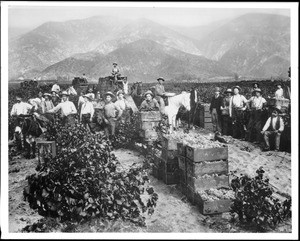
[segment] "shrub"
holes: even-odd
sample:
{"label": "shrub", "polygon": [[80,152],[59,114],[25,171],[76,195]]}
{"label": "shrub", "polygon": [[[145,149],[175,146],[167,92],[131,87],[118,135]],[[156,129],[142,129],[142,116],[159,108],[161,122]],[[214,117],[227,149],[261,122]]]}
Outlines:
{"label": "shrub", "polygon": [[235,176],[231,183],[232,188],[235,192],[235,198],[232,206],[231,207],[231,213],[237,213],[239,217],[240,223],[254,224],[259,229],[275,228],[277,224],[281,222],[286,219],[291,217],[291,198],[286,199],[282,204],[278,199],[272,196],[273,192],[272,188],[269,183],[269,179],[263,177],[264,171],[262,167],[256,171],[257,175],[253,178],[251,178],[245,175],[241,175],[240,177]]}

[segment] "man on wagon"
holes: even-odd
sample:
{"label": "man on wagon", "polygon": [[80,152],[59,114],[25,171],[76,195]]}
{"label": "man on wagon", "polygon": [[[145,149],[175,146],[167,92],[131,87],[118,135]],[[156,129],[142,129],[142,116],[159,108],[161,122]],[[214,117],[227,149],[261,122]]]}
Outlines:
{"label": "man on wagon", "polygon": [[145,100],[141,103],[140,110],[141,111],[158,111],[159,109],[159,104],[156,99],[153,98],[154,95],[153,95],[152,91],[149,90],[145,92],[144,97],[145,95]]}
{"label": "man on wagon", "polygon": [[163,85],[163,81],[165,81],[164,78],[160,77],[157,79],[158,83],[158,84],[155,85],[155,96],[159,103],[161,109],[162,109],[166,106],[165,105],[163,98],[165,95],[165,90]]}
{"label": "man on wagon", "polygon": [[243,139],[245,138],[245,130],[246,128],[244,118],[244,111],[246,110],[247,106],[247,100],[244,96],[239,94],[239,93],[241,89],[238,85],[233,87],[234,94],[231,98],[230,104],[229,107],[229,114],[232,119],[233,127],[233,136],[234,138]]}
{"label": "man on wagon", "polygon": [[61,113],[62,123],[63,125],[67,125],[70,124],[70,125],[74,124],[74,114],[77,114],[77,111],[75,106],[74,103],[68,100],[69,94],[65,91],[63,91],[62,94],[62,102],[60,103],[52,109],[47,112],[48,113],[55,113],[59,111],[60,109]]}
{"label": "man on wagon", "polygon": [[116,84],[119,77],[121,76],[120,71],[118,67],[116,62],[114,62],[113,65],[112,72],[111,72],[114,82],[114,84]]}

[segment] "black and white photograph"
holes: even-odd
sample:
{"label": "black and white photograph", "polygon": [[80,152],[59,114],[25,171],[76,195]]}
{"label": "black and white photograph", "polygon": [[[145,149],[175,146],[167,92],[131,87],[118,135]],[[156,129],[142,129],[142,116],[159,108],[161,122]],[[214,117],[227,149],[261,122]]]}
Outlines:
{"label": "black and white photograph", "polygon": [[93,2],[75,1],[65,2],[21,1],[7,2],[1,1],[1,231],[3,239],[158,239],[298,239],[298,161],[299,138],[298,133],[298,81],[298,14],[299,2],[235,2]]}

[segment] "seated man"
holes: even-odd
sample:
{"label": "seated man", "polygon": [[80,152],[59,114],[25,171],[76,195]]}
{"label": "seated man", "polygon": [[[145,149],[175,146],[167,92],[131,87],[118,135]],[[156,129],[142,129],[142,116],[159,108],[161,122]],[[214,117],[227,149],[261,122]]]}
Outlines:
{"label": "seated man", "polygon": [[156,99],[153,99],[153,94],[149,89],[146,93],[145,91],[144,97],[145,95],[145,100],[141,103],[140,110],[141,111],[158,111],[159,109],[159,105]]}
{"label": "seated man", "polygon": [[120,72],[119,68],[117,67],[117,63],[114,62],[113,64],[113,68],[111,73],[112,75],[114,84],[118,83],[117,82],[117,81],[121,75]]}
{"label": "seated man", "polygon": [[284,123],[282,118],[278,115],[281,111],[278,109],[274,109],[271,117],[269,117],[263,128],[261,132],[264,136],[265,143],[266,147],[265,146],[264,151],[270,151],[269,136],[274,136],[275,134],[275,151],[279,151],[281,134],[283,132],[284,128]]}

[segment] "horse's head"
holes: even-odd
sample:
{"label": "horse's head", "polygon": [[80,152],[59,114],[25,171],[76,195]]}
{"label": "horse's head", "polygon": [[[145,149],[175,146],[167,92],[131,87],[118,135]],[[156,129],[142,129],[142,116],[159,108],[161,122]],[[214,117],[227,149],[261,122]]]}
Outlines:
{"label": "horse's head", "polygon": [[190,97],[191,93],[187,92],[182,92],[182,96],[183,96],[182,100],[182,104],[187,110],[188,111],[192,110],[191,109],[190,101]]}
{"label": "horse's head", "polygon": [[136,92],[137,90],[137,95],[141,95],[142,93],[142,82],[138,82],[136,83],[137,85],[136,90],[137,88]]}

